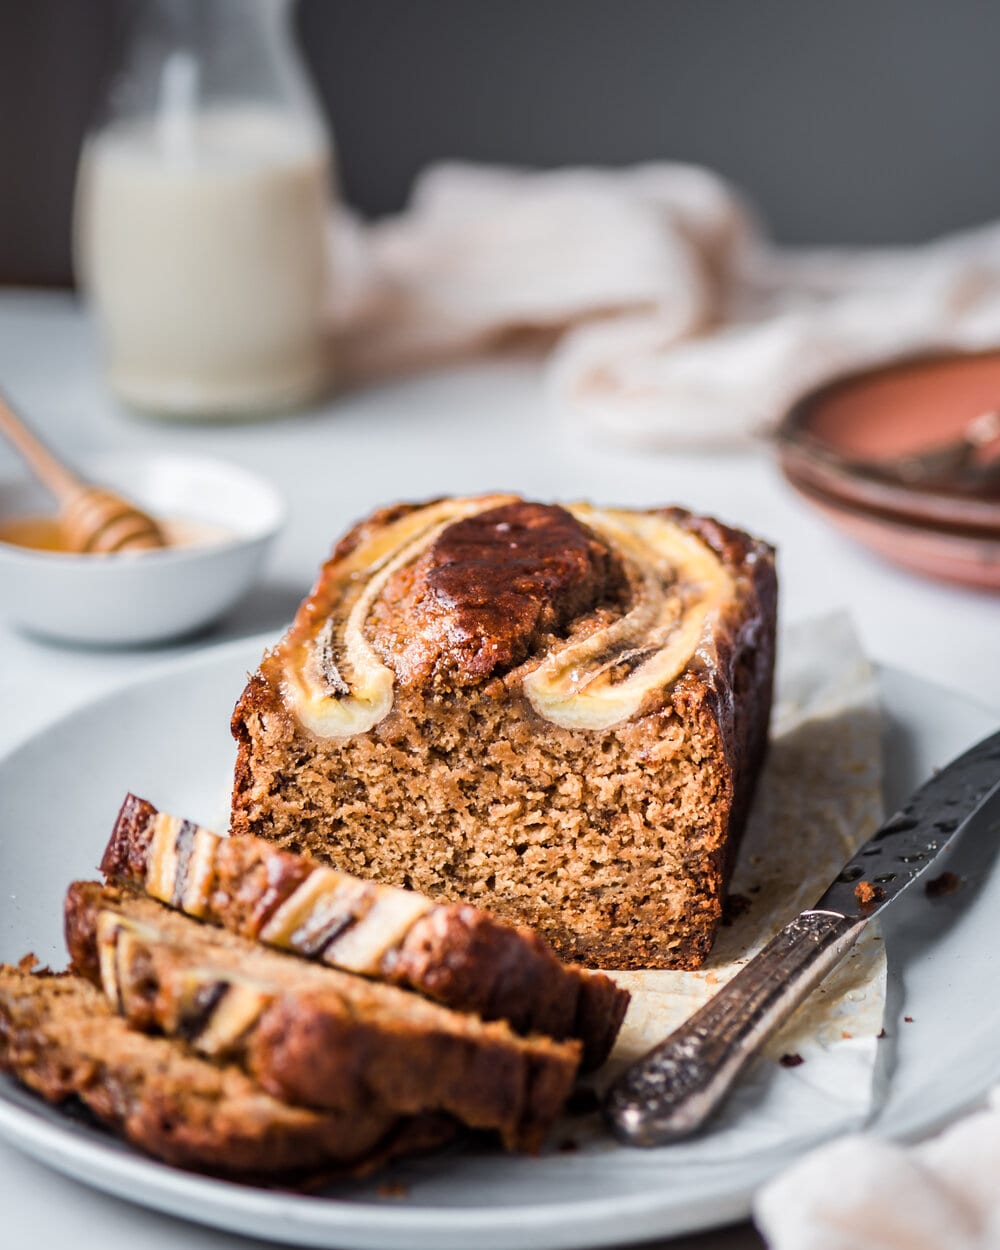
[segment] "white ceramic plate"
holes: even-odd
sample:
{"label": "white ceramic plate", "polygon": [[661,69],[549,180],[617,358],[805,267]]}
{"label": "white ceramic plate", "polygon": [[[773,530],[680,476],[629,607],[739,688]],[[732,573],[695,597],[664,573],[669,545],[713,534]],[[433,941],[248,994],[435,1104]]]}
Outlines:
{"label": "white ceramic plate", "polygon": [[[720,1224],[746,1215],[754,1188],[790,1161],[801,1144],[723,1162],[685,1161],[683,1144],[655,1151],[629,1151],[603,1139],[587,1149],[529,1159],[461,1150],[396,1168],[392,1178],[406,1184],[405,1197],[382,1197],[375,1182],[309,1197],[260,1190],[195,1176],[146,1159],[100,1131],[44,1104],[0,1076],[0,1134],[49,1165],[98,1188],[160,1210],[231,1230],[301,1245],[428,1250],[510,1247],[541,1250],[618,1244]],[[0,957],[10,961],[33,949],[41,958],[62,965],[61,899],[68,881],[93,874],[125,788],[200,821],[216,823],[226,804],[225,782],[234,754],[226,725],[245,673],[259,660],[262,644],[255,641],[215,648],[76,712],[0,761]],[[892,979],[887,1021],[890,1036],[875,1128],[903,1138],[934,1127],[975,1100],[1000,1074],[1000,1000],[994,992],[997,973],[996,915],[1000,912],[1000,873],[992,867],[1000,816],[995,809],[966,837],[949,865],[965,877],[964,889],[931,905],[919,890],[893,907],[886,924]],[[989,711],[901,672],[880,673],[887,728],[887,804],[893,806],[924,777],[996,725]]]}

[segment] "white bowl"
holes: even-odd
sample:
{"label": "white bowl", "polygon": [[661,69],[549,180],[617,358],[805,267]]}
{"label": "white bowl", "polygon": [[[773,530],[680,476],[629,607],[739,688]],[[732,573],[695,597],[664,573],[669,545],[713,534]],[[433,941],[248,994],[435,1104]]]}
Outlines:
{"label": "white bowl", "polygon": [[[24,630],[63,641],[96,645],[131,645],[175,639],[209,625],[235,604],[254,582],[265,556],[284,522],[284,506],[277,492],[263,480],[238,467],[210,459],[180,455],[109,454],[88,459],[78,466],[86,479],[110,487],[155,516],[190,520],[226,530],[227,538],[201,546],[180,547],[145,553],[84,556],[36,550],[0,541],[0,614]],[[40,486],[28,479],[0,481],[0,520],[53,510],[52,500]]]}

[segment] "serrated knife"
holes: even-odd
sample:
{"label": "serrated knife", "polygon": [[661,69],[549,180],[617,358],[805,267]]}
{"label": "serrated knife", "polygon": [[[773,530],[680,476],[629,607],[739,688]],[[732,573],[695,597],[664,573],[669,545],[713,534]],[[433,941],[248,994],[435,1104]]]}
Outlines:
{"label": "serrated knife", "polygon": [[872,919],[929,870],[977,814],[1000,790],[1000,731],[967,750],[914,792],[907,803],[852,857],[814,907],[800,913],[727,983],[725,987],[664,1041],[631,1066],[610,1086],[604,1101],[604,1115],[616,1137],[628,1145],[655,1147],[698,1131],[722,1103],[747,1062],[821,980],[843,959]]}

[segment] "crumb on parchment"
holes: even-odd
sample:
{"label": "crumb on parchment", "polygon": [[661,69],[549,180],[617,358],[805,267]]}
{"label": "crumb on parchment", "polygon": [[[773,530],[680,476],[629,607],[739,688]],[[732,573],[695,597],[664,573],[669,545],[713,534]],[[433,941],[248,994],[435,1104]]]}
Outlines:
{"label": "crumb on parchment", "polygon": [[940,898],[954,893],[962,886],[961,878],[954,873],[946,870],[938,876],[926,882],[924,889],[926,894],[930,898]]}
{"label": "crumb on parchment", "polygon": [[725,898],[723,903],[722,924],[728,927],[738,918],[747,913],[752,905],[752,900],[742,893],[729,893]]}

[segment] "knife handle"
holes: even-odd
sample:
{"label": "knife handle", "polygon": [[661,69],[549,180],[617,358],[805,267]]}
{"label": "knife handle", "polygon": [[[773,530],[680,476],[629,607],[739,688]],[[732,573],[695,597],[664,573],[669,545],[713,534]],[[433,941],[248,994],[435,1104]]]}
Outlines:
{"label": "knife handle", "polygon": [[802,913],[785,927],[704,1006],[667,1038],[626,1070],[606,1094],[603,1113],[616,1137],[627,1145],[655,1147],[698,1130],[719,1106],[758,1047],[773,1034],[824,976],[841,961],[867,924],[867,919],[811,909]]}

